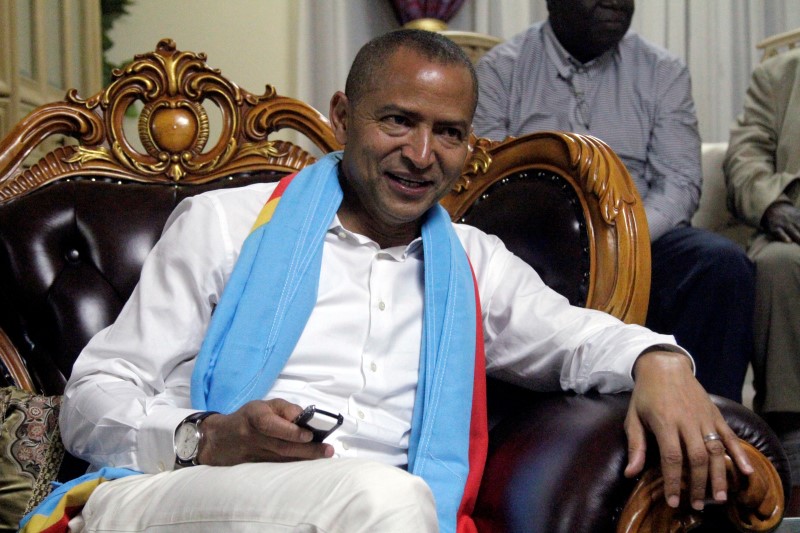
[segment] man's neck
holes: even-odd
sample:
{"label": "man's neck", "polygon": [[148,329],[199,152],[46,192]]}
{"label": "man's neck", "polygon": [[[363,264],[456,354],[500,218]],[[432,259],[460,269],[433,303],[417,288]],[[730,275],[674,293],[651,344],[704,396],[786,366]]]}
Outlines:
{"label": "man's neck", "polygon": [[343,188],[344,196],[337,215],[342,226],[349,231],[362,235],[374,241],[383,249],[399,246],[406,246],[419,236],[421,231],[421,221],[400,225],[383,225],[377,222],[376,218],[370,216],[357,199],[353,199],[355,195],[349,193]]}
{"label": "man's neck", "polygon": [[575,60],[582,64],[588,63],[602,55],[610,49],[615,47],[615,45],[604,49],[600,49],[595,47],[587,47],[587,41],[583,36],[574,34],[572,31],[567,31],[563,28],[559,28],[551,19],[550,26],[556,39],[563,49]]}
{"label": "man's neck", "polygon": [[587,64],[603,54],[605,51],[599,53],[583,49],[580,44],[575,44],[571,45],[560,39],[559,41],[564,49],[573,59],[582,64]]}
{"label": "man's neck", "polygon": [[376,242],[381,249],[390,248],[400,246],[406,246],[420,235],[420,225],[417,224],[412,227],[381,229],[375,224],[370,224],[362,222],[362,217],[358,217],[347,207],[344,200],[337,214],[339,220],[343,227],[349,231],[362,235]]}

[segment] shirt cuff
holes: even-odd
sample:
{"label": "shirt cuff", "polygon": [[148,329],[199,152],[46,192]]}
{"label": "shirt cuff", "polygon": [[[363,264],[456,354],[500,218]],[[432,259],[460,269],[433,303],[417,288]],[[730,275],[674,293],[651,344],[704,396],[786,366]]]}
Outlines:
{"label": "shirt cuff", "polygon": [[156,473],[171,470],[175,467],[174,435],[177,427],[186,417],[198,411],[191,409],[185,409],[170,407],[148,414],[138,432],[137,447],[138,465],[143,473]]}

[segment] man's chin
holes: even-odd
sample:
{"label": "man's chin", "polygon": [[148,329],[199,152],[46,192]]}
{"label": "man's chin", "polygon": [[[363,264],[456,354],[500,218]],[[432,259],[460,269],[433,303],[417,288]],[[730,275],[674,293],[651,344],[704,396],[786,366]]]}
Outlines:
{"label": "man's chin", "polygon": [[594,37],[591,41],[592,43],[593,57],[597,57],[615,47],[622,38],[623,37],[616,33],[612,36],[607,34],[601,34]]}
{"label": "man's chin", "polygon": [[400,209],[388,210],[384,213],[384,221],[390,225],[398,228],[421,224],[426,214],[429,210],[431,206],[418,205],[413,208]]}

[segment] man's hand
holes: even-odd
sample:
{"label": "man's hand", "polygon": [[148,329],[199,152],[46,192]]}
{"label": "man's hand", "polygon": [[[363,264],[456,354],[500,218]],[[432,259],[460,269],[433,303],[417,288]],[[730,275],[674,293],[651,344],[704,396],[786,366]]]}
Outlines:
{"label": "man's hand", "polygon": [[790,203],[779,201],[770,205],[765,212],[762,218],[762,224],[769,234],[780,241],[788,243],[794,242],[800,244],[800,210]]}
{"label": "man's hand", "polygon": [[310,442],[313,436],[311,431],[299,427],[292,422],[302,411],[302,407],[278,398],[266,401],[257,400],[249,402],[230,415],[215,414],[210,416],[201,423],[203,437],[200,443],[198,458],[199,465],[229,466],[247,462],[280,462],[328,457],[333,456],[333,447],[328,444]]}
{"label": "man's hand", "polygon": [[[682,469],[685,462],[689,467],[689,496],[693,509],[701,510],[707,497],[707,488],[709,478],[713,500],[721,503],[727,499],[727,481],[724,455],[726,450],[743,474],[748,475],[754,472],[735,435],[707,394],[693,375],[690,360],[684,355],[661,351],[652,351],[639,356],[634,366],[635,385],[625,423],[625,429],[628,439],[629,457],[625,472],[626,477],[632,477],[640,473],[644,467],[646,446],[645,428],[655,435],[660,452],[664,486],[664,495],[669,506],[675,508],[679,505]],[[718,440],[703,438],[711,435],[719,435]]]}

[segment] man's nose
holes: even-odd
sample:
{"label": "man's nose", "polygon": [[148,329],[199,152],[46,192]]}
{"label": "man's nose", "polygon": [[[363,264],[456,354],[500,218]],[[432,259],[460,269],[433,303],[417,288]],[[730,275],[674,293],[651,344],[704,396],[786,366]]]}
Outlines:
{"label": "man's nose", "polygon": [[434,159],[433,148],[433,132],[427,129],[419,128],[411,132],[401,152],[404,158],[410,161],[416,168],[421,169],[426,168],[432,164]]}

